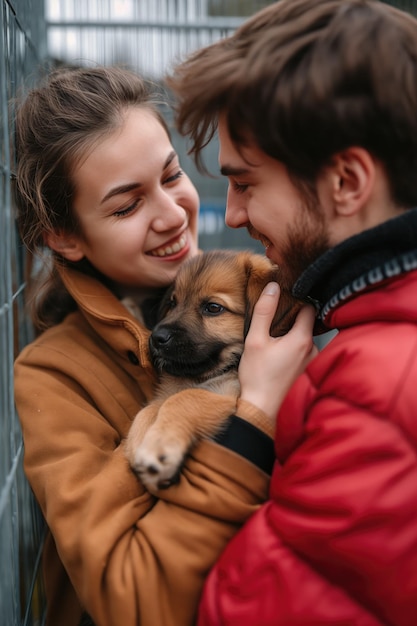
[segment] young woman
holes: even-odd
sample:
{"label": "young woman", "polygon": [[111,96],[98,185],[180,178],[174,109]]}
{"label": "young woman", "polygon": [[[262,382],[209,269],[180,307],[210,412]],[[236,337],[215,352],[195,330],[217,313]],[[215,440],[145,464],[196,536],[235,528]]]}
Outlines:
{"label": "young woman", "polygon": [[[267,496],[269,454],[271,458],[274,421],[249,403],[240,402],[238,421],[231,424],[219,442],[202,441],[188,456],[180,482],[156,497],[147,493],[127,464],[122,444],[135,414],[151,398],[156,380],[148,357],[147,342],[155,304],[166,286],[172,281],[181,263],[197,253],[198,194],[181,167],[166,126],[142,78],[119,68],[57,70],[42,86],[30,92],[17,111],[16,126],[18,220],[22,238],[29,250],[44,258],[43,285],[34,294],[33,319],[41,334],[18,357],[15,368],[15,395],[25,443],[25,470],[50,530],[45,546],[43,565],[48,606],[47,625],[78,626],[88,614],[97,626],[186,626],[194,623],[198,599],[206,574],[229,538]],[[120,300],[130,294],[142,303],[143,324],[132,317]],[[271,317],[277,297],[265,296],[266,315]]]}

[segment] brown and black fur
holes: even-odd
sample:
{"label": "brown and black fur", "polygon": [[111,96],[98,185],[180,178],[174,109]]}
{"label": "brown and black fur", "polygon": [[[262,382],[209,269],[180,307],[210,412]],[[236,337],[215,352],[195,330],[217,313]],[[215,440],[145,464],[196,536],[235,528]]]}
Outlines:
{"label": "brown and black fur", "polygon": [[[160,376],[160,383],[155,400],[137,414],[134,420],[126,442],[127,457],[132,467],[146,486],[152,490],[169,486],[176,480],[186,452],[200,438],[209,438],[217,433],[230,415],[234,413],[239,390],[237,371],[254,306],[266,284],[272,280],[279,280],[278,269],[264,256],[248,252],[219,251],[205,252],[185,263],[181,268],[162,305],[162,320],[154,327],[149,344],[151,358]],[[273,336],[281,335],[289,330],[301,305],[290,294],[282,292],[271,330]]]}

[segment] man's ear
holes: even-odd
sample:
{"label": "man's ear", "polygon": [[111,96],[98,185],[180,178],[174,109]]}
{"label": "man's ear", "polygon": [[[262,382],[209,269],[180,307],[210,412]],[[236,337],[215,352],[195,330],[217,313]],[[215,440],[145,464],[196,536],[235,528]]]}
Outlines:
{"label": "man's ear", "polygon": [[339,216],[349,217],[360,211],[362,207],[366,205],[372,194],[375,183],[376,170],[375,161],[368,151],[359,147],[350,147],[345,150],[335,155],[331,166],[333,187],[332,192],[334,209]]}
{"label": "man's ear", "polygon": [[79,261],[85,256],[81,245],[81,241],[79,237],[75,235],[62,232],[50,232],[45,235],[45,243],[54,251],[69,261],[75,262]]}

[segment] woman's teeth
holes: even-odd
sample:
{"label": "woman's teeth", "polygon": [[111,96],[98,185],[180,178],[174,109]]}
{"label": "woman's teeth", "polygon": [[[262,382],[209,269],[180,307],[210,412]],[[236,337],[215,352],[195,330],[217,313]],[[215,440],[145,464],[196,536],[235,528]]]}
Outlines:
{"label": "woman's teeth", "polygon": [[168,246],[159,248],[149,253],[153,256],[163,257],[172,255],[177,253],[182,250],[185,246],[187,240],[185,236],[181,236],[179,240],[173,244]]}

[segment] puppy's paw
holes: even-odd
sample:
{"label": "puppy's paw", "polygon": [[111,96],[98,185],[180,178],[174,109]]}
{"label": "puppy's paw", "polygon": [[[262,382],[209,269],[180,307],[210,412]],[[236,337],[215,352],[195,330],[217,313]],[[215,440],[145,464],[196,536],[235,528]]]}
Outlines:
{"label": "puppy's paw", "polygon": [[152,436],[152,433],[148,433],[141,445],[135,451],[132,468],[146,488],[151,492],[167,488],[179,481],[181,468],[188,447],[178,440],[166,440],[162,437]]}

